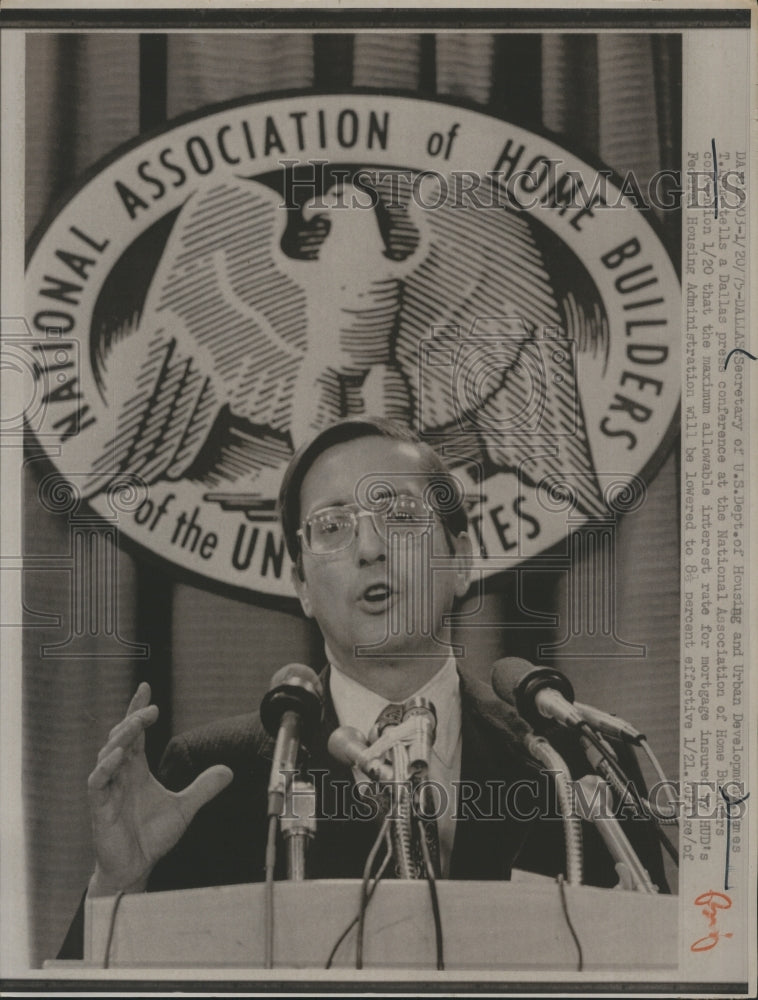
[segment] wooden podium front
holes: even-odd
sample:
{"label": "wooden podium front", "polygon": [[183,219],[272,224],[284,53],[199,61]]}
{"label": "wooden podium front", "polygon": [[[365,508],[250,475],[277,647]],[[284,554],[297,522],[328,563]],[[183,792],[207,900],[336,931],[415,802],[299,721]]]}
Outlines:
{"label": "wooden podium front", "polygon": [[[191,890],[123,896],[116,914],[109,956],[110,968],[264,967],[264,887],[260,883]],[[503,882],[439,881],[438,891],[443,929],[446,970],[569,970],[577,968],[577,948],[565,918],[558,883],[539,877],[524,877],[523,881]],[[677,965],[678,898],[580,886],[564,888],[569,916],[582,947],[585,970],[670,967]],[[278,969],[323,969],[336,940],[358,912],[361,882],[354,880],[316,880],[303,882],[276,882],[274,895],[275,933],[274,965]],[[366,913],[363,969],[436,969],[435,935],[428,885],[423,881],[388,881],[380,883]],[[87,901],[85,917],[85,966],[103,967],[115,899],[106,897]],[[333,968],[355,968],[355,928],[338,949]]]}

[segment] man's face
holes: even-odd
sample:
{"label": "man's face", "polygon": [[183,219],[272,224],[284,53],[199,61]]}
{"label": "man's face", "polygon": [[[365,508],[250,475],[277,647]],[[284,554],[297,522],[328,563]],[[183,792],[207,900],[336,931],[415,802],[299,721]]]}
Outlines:
{"label": "man's face", "polygon": [[[394,537],[388,545],[388,533],[377,533],[372,516],[361,516],[357,522],[357,535],[340,551],[315,555],[301,541],[303,578],[293,577],[305,614],[315,618],[337,663],[350,673],[359,674],[362,666],[378,664],[376,656],[360,657],[358,646],[369,646],[385,660],[395,662],[412,655],[440,656],[448,634],[442,617],[451,610],[456,596],[462,596],[468,588],[470,544],[465,534],[449,542],[440,519],[432,515],[425,534],[409,534],[401,523],[392,529]],[[396,493],[421,498],[431,476],[422,470],[422,457],[414,444],[378,437],[369,437],[333,446],[320,455],[309,469],[301,488],[301,524],[316,512],[331,506],[353,505],[356,512],[365,509],[366,481],[387,481]],[[432,570],[428,564],[431,554],[445,568]]]}

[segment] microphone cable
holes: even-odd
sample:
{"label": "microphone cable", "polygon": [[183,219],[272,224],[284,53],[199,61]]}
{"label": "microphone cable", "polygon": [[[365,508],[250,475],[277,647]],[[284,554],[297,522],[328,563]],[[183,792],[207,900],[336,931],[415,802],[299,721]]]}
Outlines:
{"label": "microphone cable", "polygon": [[[662,830],[656,814],[651,810],[646,809],[645,803],[635,785],[628,777],[615,759],[610,755],[601,741],[588,724],[583,722],[579,728],[597,751],[623,787],[624,793],[632,796],[639,817],[653,817],[653,828],[659,841],[677,866],[679,865],[679,852]],[[610,783],[615,784],[612,778]]]}
{"label": "microphone cable", "polygon": [[120,890],[115,897],[110,917],[104,955],[103,966],[104,970],[110,968],[111,951],[116,923],[116,917],[122,900],[125,894],[124,890]]}
{"label": "microphone cable", "polygon": [[[601,757],[595,764],[590,757],[590,762],[595,769],[600,771],[602,776],[608,783],[622,802],[625,802],[635,808],[635,815],[640,816],[633,796],[628,787],[629,782],[622,782],[616,773],[610,766],[607,758],[610,754],[606,753],[606,757]],[[652,817],[654,821],[662,825],[678,825],[678,820],[675,816],[660,813],[646,797],[641,795],[640,799],[645,811],[643,818]],[[587,737],[583,733],[583,738]]]}
{"label": "microphone cable", "polygon": [[423,858],[426,877],[429,887],[435,930],[436,960],[436,968],[441,971],[445,969],[444,960],[444,942],[440,910],[436,883],[436,879],[427,841],[425,828],[422,820],[417,818],[417,829]]}
{"label": "microphone cable", "polygon": [[556,879],[559,888],[559,892],[562,910],[565,922],[571,935],[577,951],[577,971],[583,971],[583,952],[582,945],[571,919],[568,908],[565,887],[565,881],[563,875],[559,873]]}
{"label": "microphone cable", "polygon": [[[369,894],[369,882],[371,875],[371,870],[382,844],[386,842],[390,826],[390,817],[386,816],[384,821],[377,837],[368,855],[364,869],[361,888],[361,896],[359,913],[357,918],[358,926],[356,941],[356,969],[363,969],[363,946],[366,914],[369,903],[379,879],[379,874]],[[388,845],[387,861],[391,856],[391,850]],[[383,874],[384,867],[380,870]]]}
{"label": "microphone cable", "polygon": [[676,815],[676,801],[672,801],[668,793],[670,784],[662,768],[647,739],[643,738],[640,741],[640,745],[646,754],[652,765],[662,785],[666,788],[667,796],[670,805],[674,806],[674,811],[672,816],[662,816],[658,813],[654,813],[655,817],[661,822],[672,824],[679,825],[679,821]]}
{"label": "microphone cable", "polygon": [[582,722],[579,728],[605,761],[609,767],[633,797],[635,805],[639,812],[640,816],[646,816],[646,811],[643,802],[635,785],[629,779],[615,758],[609,754],[601,739],[597,736],[592,728],[586,722]]}
{"label": "microphone cable", "polygon": [[[388,828],[380,832],[383,834],[385,843],[387,847],[387,852],[367,892],[367,905],[371,899],[377,887],[379,882],[382,878],[392,857],[391,841]],[[325,965],[325,969],[330,969],[339,948],[350,932],[359,920],[359,915],[356,915],[345,928],[333,946]]]}

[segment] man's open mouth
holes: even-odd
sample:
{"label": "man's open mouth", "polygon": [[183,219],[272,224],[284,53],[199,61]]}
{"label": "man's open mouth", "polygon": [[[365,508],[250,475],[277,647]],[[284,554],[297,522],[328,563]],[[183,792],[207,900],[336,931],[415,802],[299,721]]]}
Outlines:
{"label": "man's open mouth", "polygon": [[363,600],[371,604],[378,604],[389,599],[393,595],[393,590],[389,585],[382,583],[377,583],[371,585],[364,590],[361,596]]}

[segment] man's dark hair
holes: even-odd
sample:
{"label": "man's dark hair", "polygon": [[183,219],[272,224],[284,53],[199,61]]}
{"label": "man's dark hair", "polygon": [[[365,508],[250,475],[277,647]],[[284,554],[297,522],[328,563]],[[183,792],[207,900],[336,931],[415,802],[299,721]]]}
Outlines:
{"label": "man's dark hair", "polygon": [[[445,498],[436,510],[448,534],[456,537],[468,528],[468,520],[464,499],[457,479],[437,453],[408,428],[389,419],[367,417],[343,419],[321,431],[294,454],[284,474],[279,494],[278,505],[285,541],[289,555],[300,571],[300,548],[297,535],[301,520],[300,495],[303,482],[308,472],[320,455],[333,446],[364,438],[378,437],[412,444],[418,449],[422,460],[421,471],[439,478],[439,486]],[[429,492],[433,500],[434,490]]]}

